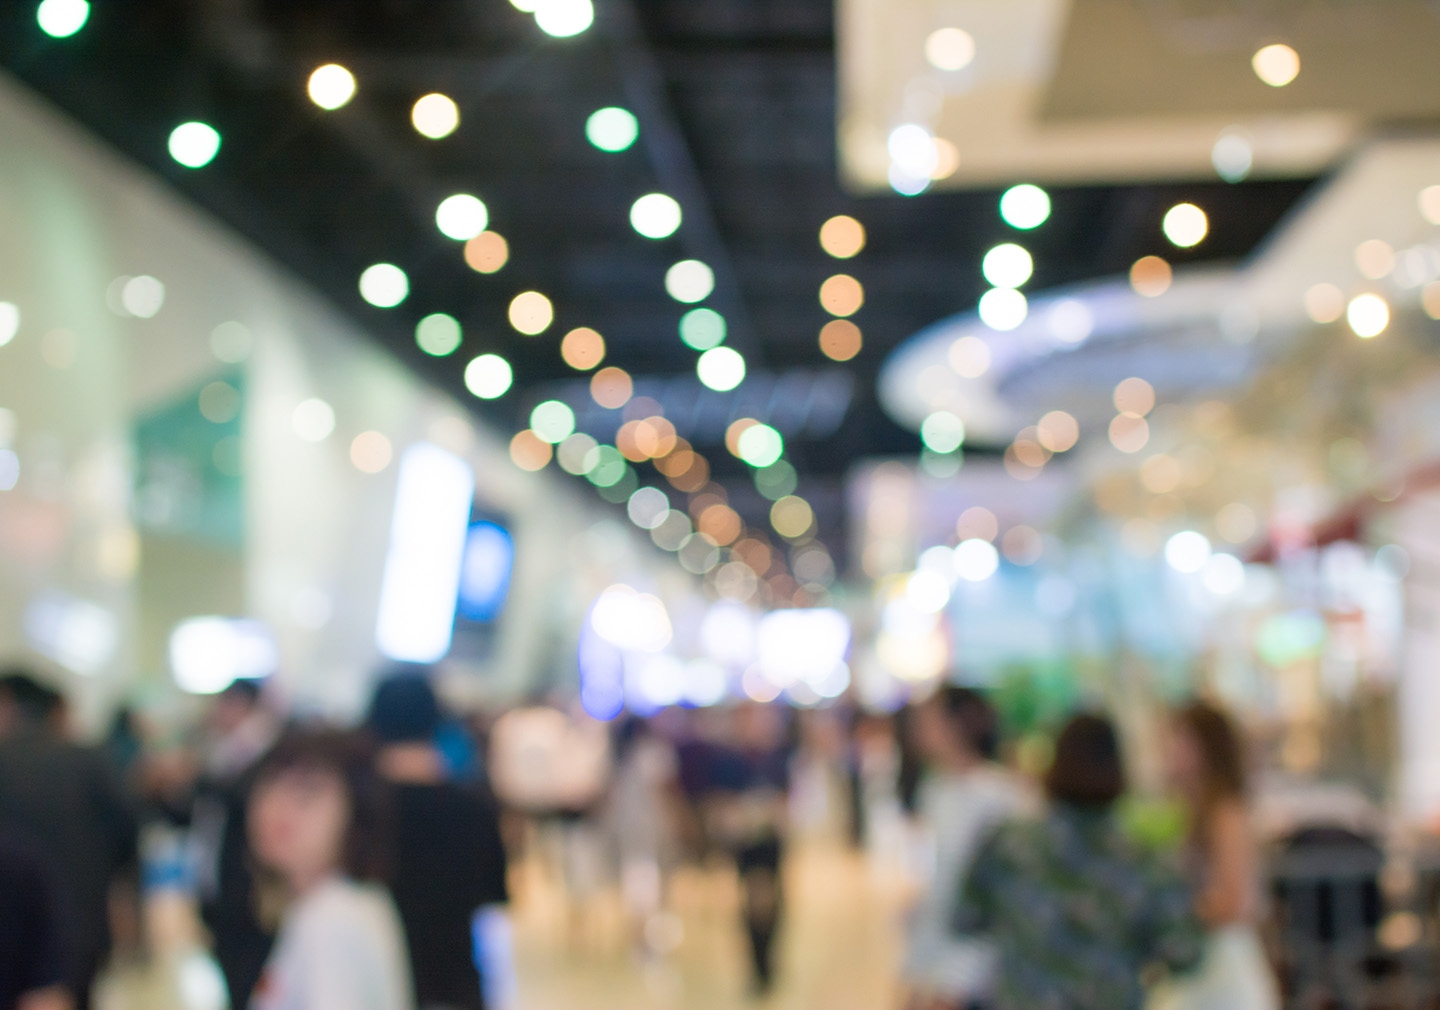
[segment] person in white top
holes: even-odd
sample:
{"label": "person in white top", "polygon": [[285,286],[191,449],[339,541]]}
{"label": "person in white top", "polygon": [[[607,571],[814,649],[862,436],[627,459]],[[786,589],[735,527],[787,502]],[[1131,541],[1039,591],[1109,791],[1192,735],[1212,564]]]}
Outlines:
{"label": "person in white top", "polygon": [[914,734],[927,766],[917,799],[918,818],[928,835],[931,865],[909,924],[904,975],[910,991],[909,1010],[967,1010],[984,1005],[993,986],[998,954],[988,940],[953,934],[951,927],[955,903],[978,849],[1001,823],[1020,815],[1033,805],[1026,785],[994,761],[999,741],[998,718],[992,705],[976,690],[944,686],[915,712]]}
{"label": "person in white top", "polygon": [[1150,1002],[1151,1010],[1279,1010],[1279,990],[1256,927],[1260,912],[1259,858],[1247,801],[1247,778],[1242,743],[1229,717],[1209,704],[1195,703],[1177,712],[1171,722],[1168,753],[1171,779],[1189,813],[1190,829],[1188,851],[1196,897],[1195,914],[1207,928],[1206,954],[1199,971],[1162,987]]}
{"label": "person in white top", "polygon": [[252,854],[283,890],[286,903],[277,942],[250,1002],[250,1010],[414,1010],[413,984],[401,922],[390,895],[379,882],[383,869],[384,807],[370,752],[354,735],[335,731],[295,732],[281,740],[262,764],[250,798],[249,827]]}

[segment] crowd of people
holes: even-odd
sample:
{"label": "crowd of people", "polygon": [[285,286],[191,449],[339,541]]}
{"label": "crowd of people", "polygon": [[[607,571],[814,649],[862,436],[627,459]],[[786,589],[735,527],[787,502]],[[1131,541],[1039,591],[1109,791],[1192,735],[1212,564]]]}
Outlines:
{"label": "crowd of people", "polygon": [[583,895],[606,865],[627,906],[638,951],[665,950],[669,882],[682,862],[723,863],[735,873],[755,995],[777,983],[776,937],[785,924],[787,844],[818,781],[845,801],[844,835],[863,845],[877,781],[905,808],[927,854],[907,926],[900,1001],[911,1010],[1268,1010],[1280,1004],[1259,936],[1259,860],[1247,809],[1246,763],[1236,729],[1220,710],[1199,702],[1174,713],[1167,725],[1169,779],[1189,825],[1177,846],[1141,837],[1119,812],[1129,788],[1119,735],[1105,716],[1082,712],[1057,729],[1048,773],[1037,779],[1015,770],[1001,720],[983,692],[948,686],[894,717],[748,704],[697,711],[674,709],[601,726],[544,704],[469,723],[445,710],[425,669],[396,669],[380,679],[361,727],[346,729],[286,719],[258,682],[241,681],[213,699],[183,758],[156,754],[133,717],[120,717],[103,747],[73,741],[62,696],[25,671],[0,676],[0,1010],[85,1010],[97,977],[117,949],[138,943],[123,908],[142,894],[142,828],[158,824],[185,837],[187,877],[229,996],[236,1010],[497,1010],[514,1006],[515,982],[505,915],[511,854],[550,839],[571,895]]}

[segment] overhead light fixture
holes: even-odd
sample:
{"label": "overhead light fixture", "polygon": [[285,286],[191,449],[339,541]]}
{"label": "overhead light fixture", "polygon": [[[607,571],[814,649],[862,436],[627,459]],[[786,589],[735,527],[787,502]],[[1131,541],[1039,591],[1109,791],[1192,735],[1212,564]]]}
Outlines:
{"label": "overhead light fixture", "polygon": [[87,22],[90,15],[90,4],[85,0],[44,0],[38,6],[36,15],[39,26],[46,34],[54,38],[67,38],[79,32]]}
{"label": "overhead light fixture", "polygon": [[959,27],[947,27],[936,30],[928,36],[925,46],[926,57],[929,63],[938,70],[953,72],[963,69],[973,62],[976,52],[976,44],[972,35]]}
{"label": "overhead light fixture", "polygon": [[315,104],[326,111],[334,111],[346,105],[351,101],[357,90],[355,78],[348,69],[337,64],[326,64],[316,69],[311,75],[308,82],[308,95]]}
{"label": "overhead light fixture", "polygon": [[513,382],[513,371],[506,359],[494,354],[485,354],[472,359],[467,366],[464,373],[464,382],[468,390],[479,399],[493,400],[502,396],[510,389]]}
{"label": "overhead light fixture", "polygon": [[639,135],[639,123],[635,115],[628,110],[620,107],[608,107],[597,110],[589,117],[586,124],[586,136],[590,143],[598,149],[610,153],[624,152],[634,144]]}
{"label": "overhead light fixture", "polygon": [[665,282],[667,292],[676,300],[686,304],[693,304],[704,300],[714,291],[715,279],[713,271],[707,264],[698,260],[685,260],[675,264],[667,271]]}
{"label": "overhead light fixture", "polygon": [[658,240],[672,236],[679,228],[683,219],[683,213],[679,203],[670,196],[660,193],[651,193],[636,200],[631,209],[630,220],[636,232],[645,237]]}
{"label": "overhead light fixture", "polygon": [[746,364],[744,358],[736,351],[731,348],[722,346],[710,350],[701,355],[697,363],[697,374],[703,384],[714,391],[727,392],[736,388],[743,382],[746,375]]}
{"label": "overhead light fixture", "polygon": [[1033,259],[1029,252],[1019,245],[1012,243],[1004,243],[989,250],[983,259],[982,271],[987,281],[996,287],[1018,289],[1032,277],[1034,268]]}
{"label": "overhead light fixture", "polygon": [[380,263],[367,268],[360,277],[359,288],[362,297],[370,304],[379,308],[394,308],[403,302],[409,295],[409,281],[404,271],[397,266],[387,263]]}
{"label": "overhead light fixture", "polygon": [[193,121],[178,125],[171,133],[168,144],[168,150],[174,160],[182,166],[193,169],[199,169],[209,164],[217,155],[221,145],[221,135],[211,126],[203,122]]}
{"label": "overhead light fixture", "polygon": [[443,94],[433,93],[420,98],[415,104],[412,110],[412,122],[416,130],[430,139],[442,139],[454,133],[458,127],[460,119],[459,109],[455,102]]}
{"label": "overhead light fixture", "polygon": [[481,200],[471,194],[456,194],[440,202],[436,212],[436,224],[443,235],[457,241],[468,241],[477,237],[485,231],[489,224],[488,209]]}
{"label": "overhead light fixture", "polygon": [[1012,227],[1021,230],[1031,230],[1044,224],[1050,218],[1052,207],[1051,198],[1045,190],[1032,184],[1022,184],[1010,188],[1001,196],[1000,211],[1003,220]]}
{"label": "overhead light fixture", "polygon": [[1280,43],[1264,46],[1255,53],[1252,59],[1252,67],[1258,78],[1271,87],[1278,88],[1286,86],[1295,80],[1301,69],[1300,58],[1297,52],[1290,46]]}
{"label": "overhead light fixture", "polygon": [[1201,208],[1192,203],[1182,203],[1173,207],[1165,214],[1162,225],[1163,232],[1171,243],[1180,248],[1192,248],[1204,240],[1208,233],[1209,227],[1208,217]]}

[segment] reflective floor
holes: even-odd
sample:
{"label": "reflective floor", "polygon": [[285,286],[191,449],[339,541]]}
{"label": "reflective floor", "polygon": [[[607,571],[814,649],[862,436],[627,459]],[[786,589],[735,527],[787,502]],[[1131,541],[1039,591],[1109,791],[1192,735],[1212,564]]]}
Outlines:
{"label": "reflective floor", "polygon": [[[519,1010],[718,1010],[757,1005],[780,1010],[883,1010],[896,1005],[902,887],[893,875],[877,871],[865,858],[830,844],[816,842],[799,847],[787,869],[787,915],[780,941],[780,973],[775,993],[761,1001],[749,997],[744,938],[739,926],[738,894],[733,874],[722,867],[683,870],[675,875],[669,899],[670,914],[651,919],[649,934],[628,915],[617,887],[604,887],[585,901],[569,901],[554,874],[537,862],[524,863],[515,873],[516,957],[520,989]],[[204,971],[184,953],[190,933],[181,910],[170,907],[151,919],[160,952],[149,965],[129,967],[107,981],[101,994],[100,1010],[213,1010]]]}

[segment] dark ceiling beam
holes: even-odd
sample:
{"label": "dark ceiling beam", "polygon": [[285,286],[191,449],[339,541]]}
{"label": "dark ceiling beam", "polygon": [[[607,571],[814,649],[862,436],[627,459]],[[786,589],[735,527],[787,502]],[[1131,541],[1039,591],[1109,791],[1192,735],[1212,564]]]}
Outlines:
{"label": "dark ceiling beam", "polygon": [[711,200],[671,103],[665,76],[645,36],[633,0],[603,0],[597,6],[597,27],[612,45],[627,99],[641,124],[641,138],[661,188],[680,202],[685,217],[678,236],[687,256],[707,263],[715,273],[716,288],[708,303],[725,316],[730,331],[727,343],[743,353],[752,369],[764,361],[763,349],[747,306],[734,263],[718,225]]}

